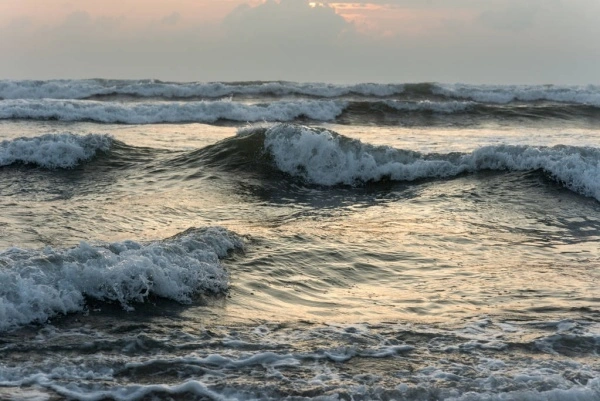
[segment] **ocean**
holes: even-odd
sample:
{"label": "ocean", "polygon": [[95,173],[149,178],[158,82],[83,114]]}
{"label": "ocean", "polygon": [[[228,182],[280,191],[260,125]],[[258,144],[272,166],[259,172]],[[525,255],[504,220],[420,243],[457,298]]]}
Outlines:
{"label": "ocean", "polygon": [[337,84],[278,82],[179,83],[150,80],[96,80],[0,81],[0,400],[302,400],[600,401],[600,86],[418,84]]}

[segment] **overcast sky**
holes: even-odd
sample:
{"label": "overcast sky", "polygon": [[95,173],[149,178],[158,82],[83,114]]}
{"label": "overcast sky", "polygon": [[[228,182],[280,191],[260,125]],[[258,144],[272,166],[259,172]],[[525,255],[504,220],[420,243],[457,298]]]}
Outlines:
{"label": "overcast sky", "polygon": [[567,84],[600,84],[600,0],[391,0],[311,2],[300,0],[92,0],[80,1],[58,0],[0,0],[0,79],[101,78],[151,78],[180,81],[294,80],[343,83],[362,82],[416,82],[425,81],[503,84],[542,83]]}

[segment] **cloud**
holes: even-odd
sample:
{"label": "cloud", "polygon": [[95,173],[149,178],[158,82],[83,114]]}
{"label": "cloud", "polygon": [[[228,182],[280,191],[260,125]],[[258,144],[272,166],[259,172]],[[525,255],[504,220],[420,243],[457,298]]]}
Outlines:
{"label": "cloud", "polygon": [[118,35],[126,19],[124,16],[103,16],[93,17],[87,12],[79,10],[68,14],[64,20],[55,27],[48,29],[43,29],[40,31],[46,39],[52,40],[53,38],[61,41],[66,45],[72,42],[79,43],[86,40],[91,40],[95,42],[102,42],[110,38],[114,38]]}
{"label": "cloud", "polygon": [[17,17],[10,20],[7,25],[7,30],[14,31],[22,31],[30,29],[34,26],[33,25],[32,19],[26,16],[20,16],[22,17]]}
{"label": "cloud", "polygon": [[[384,6],[390,8],[432,9],[437,9],[468,8],[477,7],[486,2],[482,2],[481,0],[425,0],[370,0],[366,1],[346,0],[331,0],[326,2],[332,6],[339,5],[364,6],[375,5]],[[487,2],[492,1],[492,2],[497,0],[487,0]]]}
{"label": "cloud", "polygon": [[177,24],[181,19],[181,15],[177,12],[174,12],[166,16],[161,19],[161,23],[172,26]]}
{"label": "cloud", "polygon": [[562,6],[560,0],[531,0],[526,2],[503,2],[500,4],[489,3],[481,12],[479,16],[479,21],[485,26],[493,29],[517,32],[523,31],[533,27],[536,21],[538,15],[561,10]]}
{"label": "cloud", "polygon": [[[152,9],[149,14],[130,13],[123,7],[115,10],[91,8],[62,10],[58,19],[36,19],[25,13],[9,15],[4,12],[0,27],[0,54],[10,54],[0,65],[0,78],[155,78],[167,80],[282,80],[342,82],[373,81],[383,82],[438,81],[485,83],[598,83],[597,67],[600,63],[597,40],[600,35],[600,2],[595,0],[532,0],[523,3],[512,0],[397,0],[358,2],[333,1],[312,8],[305,0],[269,0],[265,2],[237,0],[218,3],[220,16],[210,19],[209,8],[217,4],[206,0],[178,0],[177,4],[161,2],[161,9]],[[48,0],[43,5],[51,8],[53,0]]]}
{"label": "cloud", "polygon": [[307,1],[291,0],[283,0],[279,2],[268,0],[264,3],[253,8],[247,4],[242,4],[235,9],[224,19],[223,24],[232,40],[255,43],[274,43],[285,42],[292,47],[301,44],[320,44],[324,42],[332,43],[342,38],[343,35],[353,31],[353,26],[336,13],[333,8],[323,5],[310,6]]}
{"label": "cloud", "polygon": [[243,4],[234,9],[223,21],[222,26],[224,36],[216,53],[226,61],[227,69],[236,70],[241,79],[282,79],[320,81],[337,69],[336,64],[341,62],[350,61],[347,56],[351,53],[350,44],[358,37],[353,25],[337,14],[333,8],[326,5],[310,5],[308,1],[292,0],[268,1],[254,7],[248,4]]}
{"label": "cloud", "polygon": [[485,11],[480,15],[480,19],[483,24],[499,30],[520,31],[530,28],[533,24],[538,9],[527,4],[524,4],[519,7],[510,8],[500,11]]}

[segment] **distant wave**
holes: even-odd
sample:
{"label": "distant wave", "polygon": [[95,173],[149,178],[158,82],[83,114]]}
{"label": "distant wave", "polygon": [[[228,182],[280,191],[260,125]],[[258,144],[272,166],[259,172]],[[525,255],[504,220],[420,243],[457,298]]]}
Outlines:
{"label": "distant wave", "polygon": [[524,102],[547,101],[587,105],[600,106],[600,86],[595,85],[581,86],[528,85],[477,85],[455,84],[436,84],[431,86],[431,93],[454,99],[467,99],[479,102],[488,103],[506,104],[512,102]]}
{"label": "distant wave", "polygon": [[[584,121],[600,119],[600,107],[586,105],[553,103],[533,104],[484,104],[469,100],[426,100],[410,101],[390,99],[374,100],[323,100],[309,99],[283,100],[254,104],[226,100],[202,101],[170,101],[136,102],[43,99],[39,100],[0,100],[0,119],[16,119],[78,121],[92,121],[102,123],[144,124],[163,123],[185,123],[189,122],[214,123],[221,121],[242,122],[290,122],[305,119],[316,121],[333,121],[344,124],[375,122],[379,124],[389,124],[418,123],[420,117],[425,117],[424,124],[440,123],[465,124],[479,119],[486,120],[519,118],[526,119],[538,119],[553,118],[566,120],[580,118]],[[432,121],[428,118],[432,115],[438,115],[437,119]],[[476,120],[461,119],[464,115]]]}
{"label": "distant wave", "polygon": [[264,95],[279,96],[298,95],[329,98],[351,95],[383,97],[402,93],[405,85],[397,84],[382,84],[366,83],[350,85],[340,85],[320,83],[301,83],[277,81],[271,82],[213,82],[205,83],[195,82],[187,83],[165,82],[154,80],[112,80],[94,79],[92,80],[54,80],[42,81],[20,80],[0,80],[0,98],[9,99],[83,99],[100,96],[120,95],[174,99],[175,98],[216,98],[240,95],[260,96]]}
{"label": "distant wave", "polygon": [[395,100],[384,100],[384,101],[373,103],[362,103],[363,106],[366,106],[372,109],[383,106],[393,110],[411,112],[430,112],[450,114],[463,112],[475,108],[476,103],[468,101],[431,101],[427,100],[423,101],[415,101],[411,102]]}
{"label": "distant wave", "polygon": [[46,100],[5,100],[0,103],[0,119],[38,119],[45,120],[52,119],[64,121],[93,121],[105,123],[145,124],[154,123],[196,122],[213,123],[220,120],[244,122],[269,121],[291,121],[301,117],[322,121],[329,121],[341,114],[346,106],[345,102],[339,101],[300,100],[296,101],[279,101],[266,104],[248,104],[224,101],[164,102],[136,103],[60,100]]}
{"label": "distant wave", "polygon": [[0,166],[5,166],[17,163],[32,164],[47,168],[70,168],[92,158],[99,152],[108,152],[114,141],[109,135],[92,134],[84,135],[77,135],[69,133],[62,134],[50,134],[29,138],[19,138],[0,142]]}
{"label": "distant wave", "polygon": [[167,298],[183,303],[189,303],[195,294],[224,292],[228,287],[228,275],[219,262],[229,251],[243,248],[241,239],[225,229],[216,227],[189,230],[170,239],[145,244],[132,241],[125,241],[102,245],[93,245],[83,242],[78,246],[70,249],[55,249],[48,247],[38,251],[13,248],[0,252],[0,332],[30,323],[43,322],[55,315],[85,310],[85,297],[99,300],[119,302],[125,309],[132,310],[131,303],[144,301],[151,295]]}
{"label": "distant wave", "polygon": [[[356,185],[384,180],[407,181],[435,178],[448,178],[463,174],[486,170],[507,171],[525,171],[542,170],[554,179],[575,192],[600,200],[600,149],[595,148],[568,146],[543,147],[503,145],[482,147],[470,153],[428,154],[382,146],[375,146],[343,136],[326,129],[309,127],[293,124],[277,124],[269,127],[245,128],[241,130],[238,139],[224,141],[210,147],[210,151],[204,150],[203,155],[219,155],[217,163],[227,164],[226,154],[235,154],[235,165],[242,165],[240,154],[246,153],[247,163],[271,163],[282,172],[311,184],[328,186],[341,185]],[[262,152],[256,149],[256,141],[264,141]],[[268,156],[258,156],[265,152]],[[228,149],[226,153],[218,150]]]}
{"label": "distant wave", "polygon": [[431,83],[389,84],[364,83],[348,85],[340,85],[321,83],[303,83],[279,81],[255,82],[186,82],[182,83],[153,80],[116,80],[93,79],[89,80],[49,80],[45,81],[19,80],[0,80],[0,99],[89,99],[113,96],[120,96],[140,98],[177,99],[215,99],[235,96],[264,97],[281,97],[292,96],[326,98],[362,97],[373,98],[393,98],[397,100],[411,101],[426,100],[434,101],[447,100],[469,100],[482,103],[503,104],[514,102],[522,102],[527,103],[545,101],[593,106],[600,107],[600,86],[595,85],[579,86],[539,85],[480,85]]}
{"label": "distant wave", "polygon": [[[366,121],[374,120],[384,125],[388,118],[393,123],[407,123],[406,117],[412,118],[421,116],[426,117],[437,114],[440,122],[448,121],[454,124],[465,123],[459,119],[464,116],[482,120],[533,119],[544,119],[549,118],[565,120],[570,120],[579,118],[586,119],[600,119],[600,107],[591,105],[554,103],[550,102],[521,104],[517,103],[506,104],[498,103],[482,103],[472,100],[425,100],[411,101],[387,99],[376,101],[348,101],[341,119],[355,115]],[[432,124],[432,121],[427,121],[427,124]]]}

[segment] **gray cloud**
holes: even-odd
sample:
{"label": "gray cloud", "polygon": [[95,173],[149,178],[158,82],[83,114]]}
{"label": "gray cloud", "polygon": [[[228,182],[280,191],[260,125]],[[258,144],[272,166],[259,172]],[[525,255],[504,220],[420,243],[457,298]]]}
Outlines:
{"label": "gray cloud", "polygon": [[498,11],[485,11],[480,15],[480,19],[483,24],[492,27],[496,29],[505,30],[520,31],[529,28],[533,25],[535,15],[536,15],[539,9],[524,2],[522,5]]}
{"label": "gray cloud", "polygon": [[467,8],[479,7],[483,4],[498,1],[496,0],[489,0],[485,1],[477,0],[400,0],[378,0],[364,1],[342,0],[331,0],[326,2],[328,4],[340,4],[344,3],[351,4],[363,4],[361,5],[373,4],[396,8],[405,8],[428,9],[434,8],[438,9]]}
{"label": "gray cloud", "polygon": [[222,25],[225,35],[221,48],[217,50],[228,62],[226,68],[236,69],[238,75],[247,79],[266,79],[325,80],[324,75],[332,75],[333,70],[340,69],[336,64],[347,58],[349,43],[357,35],[353,25],[335,13],[334,9],[327,6],[309,7],[308,2],[293,0],[283,0],[279,2],[270,0],[254,8],[244,4],[233,10],[224,20]]}
{"label": "gray cloud", "polygon": [[119,29],[126,20],[123,16],[117,17],[101,16],[97,17],[93,17],[88,13],[84,11],[74,11],[66,16],[62,23],[55,27],[48,30],[43,29],[40,33],[47,39],[51,39],[55,38],[68,43],[73,39],[80,41],[84,40],[103,41],[107,38],[110,38],[117,34]]}
{"label": "gray cloud", "polygon": [[[54,27],[35,26],[27,19],[0,27],[0,54],[11,54],[0,65],[0,77],[7,78],[155,78],[169,80],[283,80],[343,82],[370,81],[388,82],[429,81],[488,83],[600,83],[597,68],[600,63],[600,53],[596,40],[600,35],[600,3],[596,0],[532,0],[526,4],[515,0],[428,0],[379,1],[397,7],[431,8],[444,17],[435,28],[421,34],[403,35],[401,28],[398,35],[382,38],[359,32],[330,7],[309,7],[307,2],[296,0],[270,1],[257,6],[242,5],[231,12],[223,21],[193,23],[174,11],[161,19],[150,21],[144,27],[134,26],[124,17],[96,17],[84,12],[74,12]],[[466,14],[439,11],[462,7],[470,12]]]}
{"label": "gray cloud", "polygon": [[23,31],[32,28],[33,24],[32,20],[29,17],[23,16],[15,18],[14,18],[10,20],[6,26],[7,30],[18,31]]}
{"label": "gray cloud", "polygon": [[308,7],[307,2],[295,0],[283,0],[279,3],[272,0],[255,7],[244,5],[239,6],[224,19],[223,25],[230,34],[233,39],[243,39],[244,42],[265,41],[273,42],[286,41],[292,46],[304,43],[321,43],[325,41],[332,42],[338,39],[344,34],[353,30],[353,26],[336,14],[334,9],[327,6]]}
{"label": "gray cloud", "polygon": [[177,24],[181,19],[181,15],[177,12],[174,12],[166,16],[161,19],[161,23],[172,26]]}

